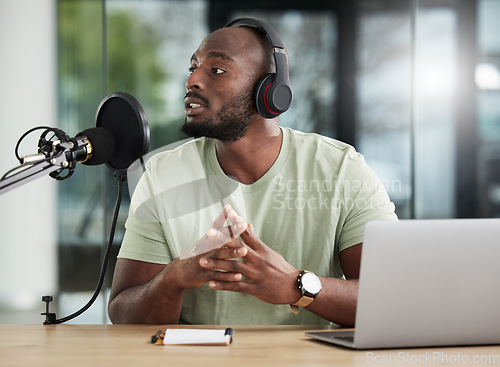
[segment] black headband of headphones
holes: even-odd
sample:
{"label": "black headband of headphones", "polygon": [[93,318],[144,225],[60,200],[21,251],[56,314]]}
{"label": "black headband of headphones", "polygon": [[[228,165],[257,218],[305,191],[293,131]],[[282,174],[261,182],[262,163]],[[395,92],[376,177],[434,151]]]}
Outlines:
{"label": "black headband of headphones", "polygon": [[266,35],[273,49],[273,56],[275,61],[276,73],[265,75],[256,85],[254,95],[255,102],[258,112],[263,116],[267,118],[273,118],[286,111],[289,107],[292,101],[292,91],[290,86],[288,57],[283,44],[276,30],[266,22],[251,18],[239,18],[227,24],[225,27],[251,27]]}

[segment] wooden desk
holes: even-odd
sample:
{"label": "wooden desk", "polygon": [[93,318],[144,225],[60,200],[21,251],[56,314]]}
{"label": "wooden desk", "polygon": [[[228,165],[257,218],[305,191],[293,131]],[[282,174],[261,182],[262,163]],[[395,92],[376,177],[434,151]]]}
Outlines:
{"label": "wooden desk", "polygon": [[[156,346],[150,343],[150,336],[166,326],[144,325],[37,325],[0,325],[0,366],[63,366],[67,367],[80,366],[96,367],[101,366],[132,366],[137,367],[178,366],[182,367],[197,366],[207,367],[214,366],[242,367],[247,366],[271,367],[286,366],[329,366],[398,365],[390,362],[389,358],[398,358],[399,365],[475,365],[479,366],[492,365],[500,366],[500,346],[441,348],[369,351],[354,351],[317,342],[305,337],[304,332],[319,328],[307,326],[232,326],[235,331],[234,342],[229,346]],[[473,363],[475,356],[490,356],[488,361]],[[469,363],[460,363],[466,359]]]}

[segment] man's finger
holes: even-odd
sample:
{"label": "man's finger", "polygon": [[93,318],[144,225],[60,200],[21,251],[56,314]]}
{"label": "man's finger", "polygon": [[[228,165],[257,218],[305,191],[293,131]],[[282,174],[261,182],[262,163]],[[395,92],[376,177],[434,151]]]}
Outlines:
{"label": "man's finger", "polygon": [[242,222],[243,221],[242,217],[238,215],[234,209],[228,204],[225,205],[223,212],[225,215],[225,219],[229,220],[230,223]]}
{"label": "man's finger", "polygon": [[225,282],[223,281],[210,281],[209,284],[210,288],[214,289],[215,290],[228,291],[244,293],[252,294],[254,287],[254,286],[244,281]]}
{"label": "man's finger", "polygon": [[[218,228],[211,228],[207,234],[209,237],[213,237],[214,239],[218,239],[223,242],[228,242],[234,238],[239,237],[247,228],[247,223],[240,219],[240,221],[234,223],[229,226]],[[219,232],[217,233],[213,231]]]}
{"label": "man's finger", "polygon": [[222,211],[219,214],[216,218],[213,223],[213,227],[215,228],[219,228],[224,226],[227,218],[227,211],[230,210],[231,210],[231,208],[230,204],[226,204]]}
{"label": "man's finger", "polygon": [[223,209],[216,218],[213,223],[213,226],[216,228],[225,226],[228,219],[232,223],[237,221],[237,218],[241,218],[234,210],[231,206],[230,204],[226,204]]}
{"label": "man's finger", "polygon": [[241,238],[245,243],[247,245],[254,250],[258,251],[258,250],[262,248],[264,244],[263,243],[256,235],[253,227],[250,223],[249,225],[248,223],[247,228],[244,232],[241,233]]}
{"label": "man's finger", "polygon": [[235,238],[218,247],[219,248],[234,248],[245,247],[245,245],[243,241],[242,242],[239,238]]}
{"label": "man's finger", "polygon": [[219,271],[213,271],[209,277],[209,281],[226,282],[238,282],[242,280],[244,276],[240,273],[236,273]]}
{"label": "man's finger", "polygon": [[240,258],[246,256],[248,252],[248,248],[242,243],[236,243],[232,242],[228,243],[229,247],[224,246],[217,249],[207,254],[206,254],[205,258],[212,259],[221,259],[223,260]]}

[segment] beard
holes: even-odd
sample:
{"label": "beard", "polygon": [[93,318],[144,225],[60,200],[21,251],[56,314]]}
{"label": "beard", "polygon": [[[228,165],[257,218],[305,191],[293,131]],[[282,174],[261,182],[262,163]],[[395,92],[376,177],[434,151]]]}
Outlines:
{"label": "beard", "polygon": [[252,109],[252,99],[253,91],[250,89],[245,92],[236,96],[225,105],[218,110],[215,115],[203,121],[197,122],[187,122],[187,118],[182,128],[182,132],[194,138],[205,137],[213,138],[225,142],[233,142],[238,140],[244,136],[248,126],[252,120],[254,112]]}

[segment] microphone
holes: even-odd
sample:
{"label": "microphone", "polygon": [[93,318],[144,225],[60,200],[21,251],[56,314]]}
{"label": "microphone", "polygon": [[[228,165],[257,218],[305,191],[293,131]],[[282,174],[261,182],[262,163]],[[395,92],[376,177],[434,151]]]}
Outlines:
{"label": "microphone", "polygon": [[129,169],[132,163],[147,153],[149,149],[150,134],[147,119],[142,107],[136,99],[128,93],[116,92],[105,97],[101,102],[96,113],[96,127],[85,130],[77,134],[76,138],[82,137],[86,145],[79,150],[77,161],[85,165],[99,165],[104,163],[113,171]]}
{"label": "microphone", "polygon": [[[131,95],[121,92],[115,92],[105,97],[98,107],[95,120],[96,127],[84,130],[71,139],[63,130],[45,126],[41,126],[31,129],[22,135],[18,141],[14,153],[22,165],[12,169],[0,178],[0,194],[6,192],[46,174],[57,180],[63,180],[71,177],[77,162],[87,165],[96,165],[105,164],[119,176],[123,176],[133,163],[143,157],[149,150],[150,133],[146,116],[139,102]],[[37,154],[20,157],[18,153],[19,145],[28,134],[41,129],[45,130],[39,138]],[[50,138],[46,138],[49,133],[53,133]]]}
{"label": "microphone", "polygon": [[148,152],[150,136],[147,118],[139,102],[129,94],[121,92],[116,92],[104,98],[101,102],[96,113],[96,127],[87,129],[80,132],[73,138],[69,138],[61,129],[48,129],[56,134],[57,140],[48,142],[45,138],[46,133],[42,134],[39,143],[39,149],[38,154],[29,155],[21,158],[23,164],[44,160],[50,157],[51,153],[61,148],[71,148],[65,153],[69,162],[77,162],[87,165],[96,165],[105,164],[114,171],[128,169],[132,163]]}
{"label": "microphone", "polygon": [[116,152],[116,141],[112,133],[107,129],[103,127],[96,127],[87,129],[77,134],[75,138],[78,143],[78,147],[76,151],[76,161],[85,165],[99,165],[107,162],[113,158]]}
{"label": "microphone", "polygon": [[39,162],[51,157],[53,152],[57,151],[60,147],[64,150],[64,145],[67,145],[71,149],[65,154],[68,161],[76,161],[85,165],[99,165],[105,163],[111,159],[115,153],[116,149],[116,141],[110,131],[105,128],[100,127],[87,129],[77,134],[75,138],[71,139],[67,138],[67,144],[65,144],[59,140],[48,142],[42,138],[39,143],[40,146],[38,154],[33,154],[21,157],[20,161],[22,164]]}

